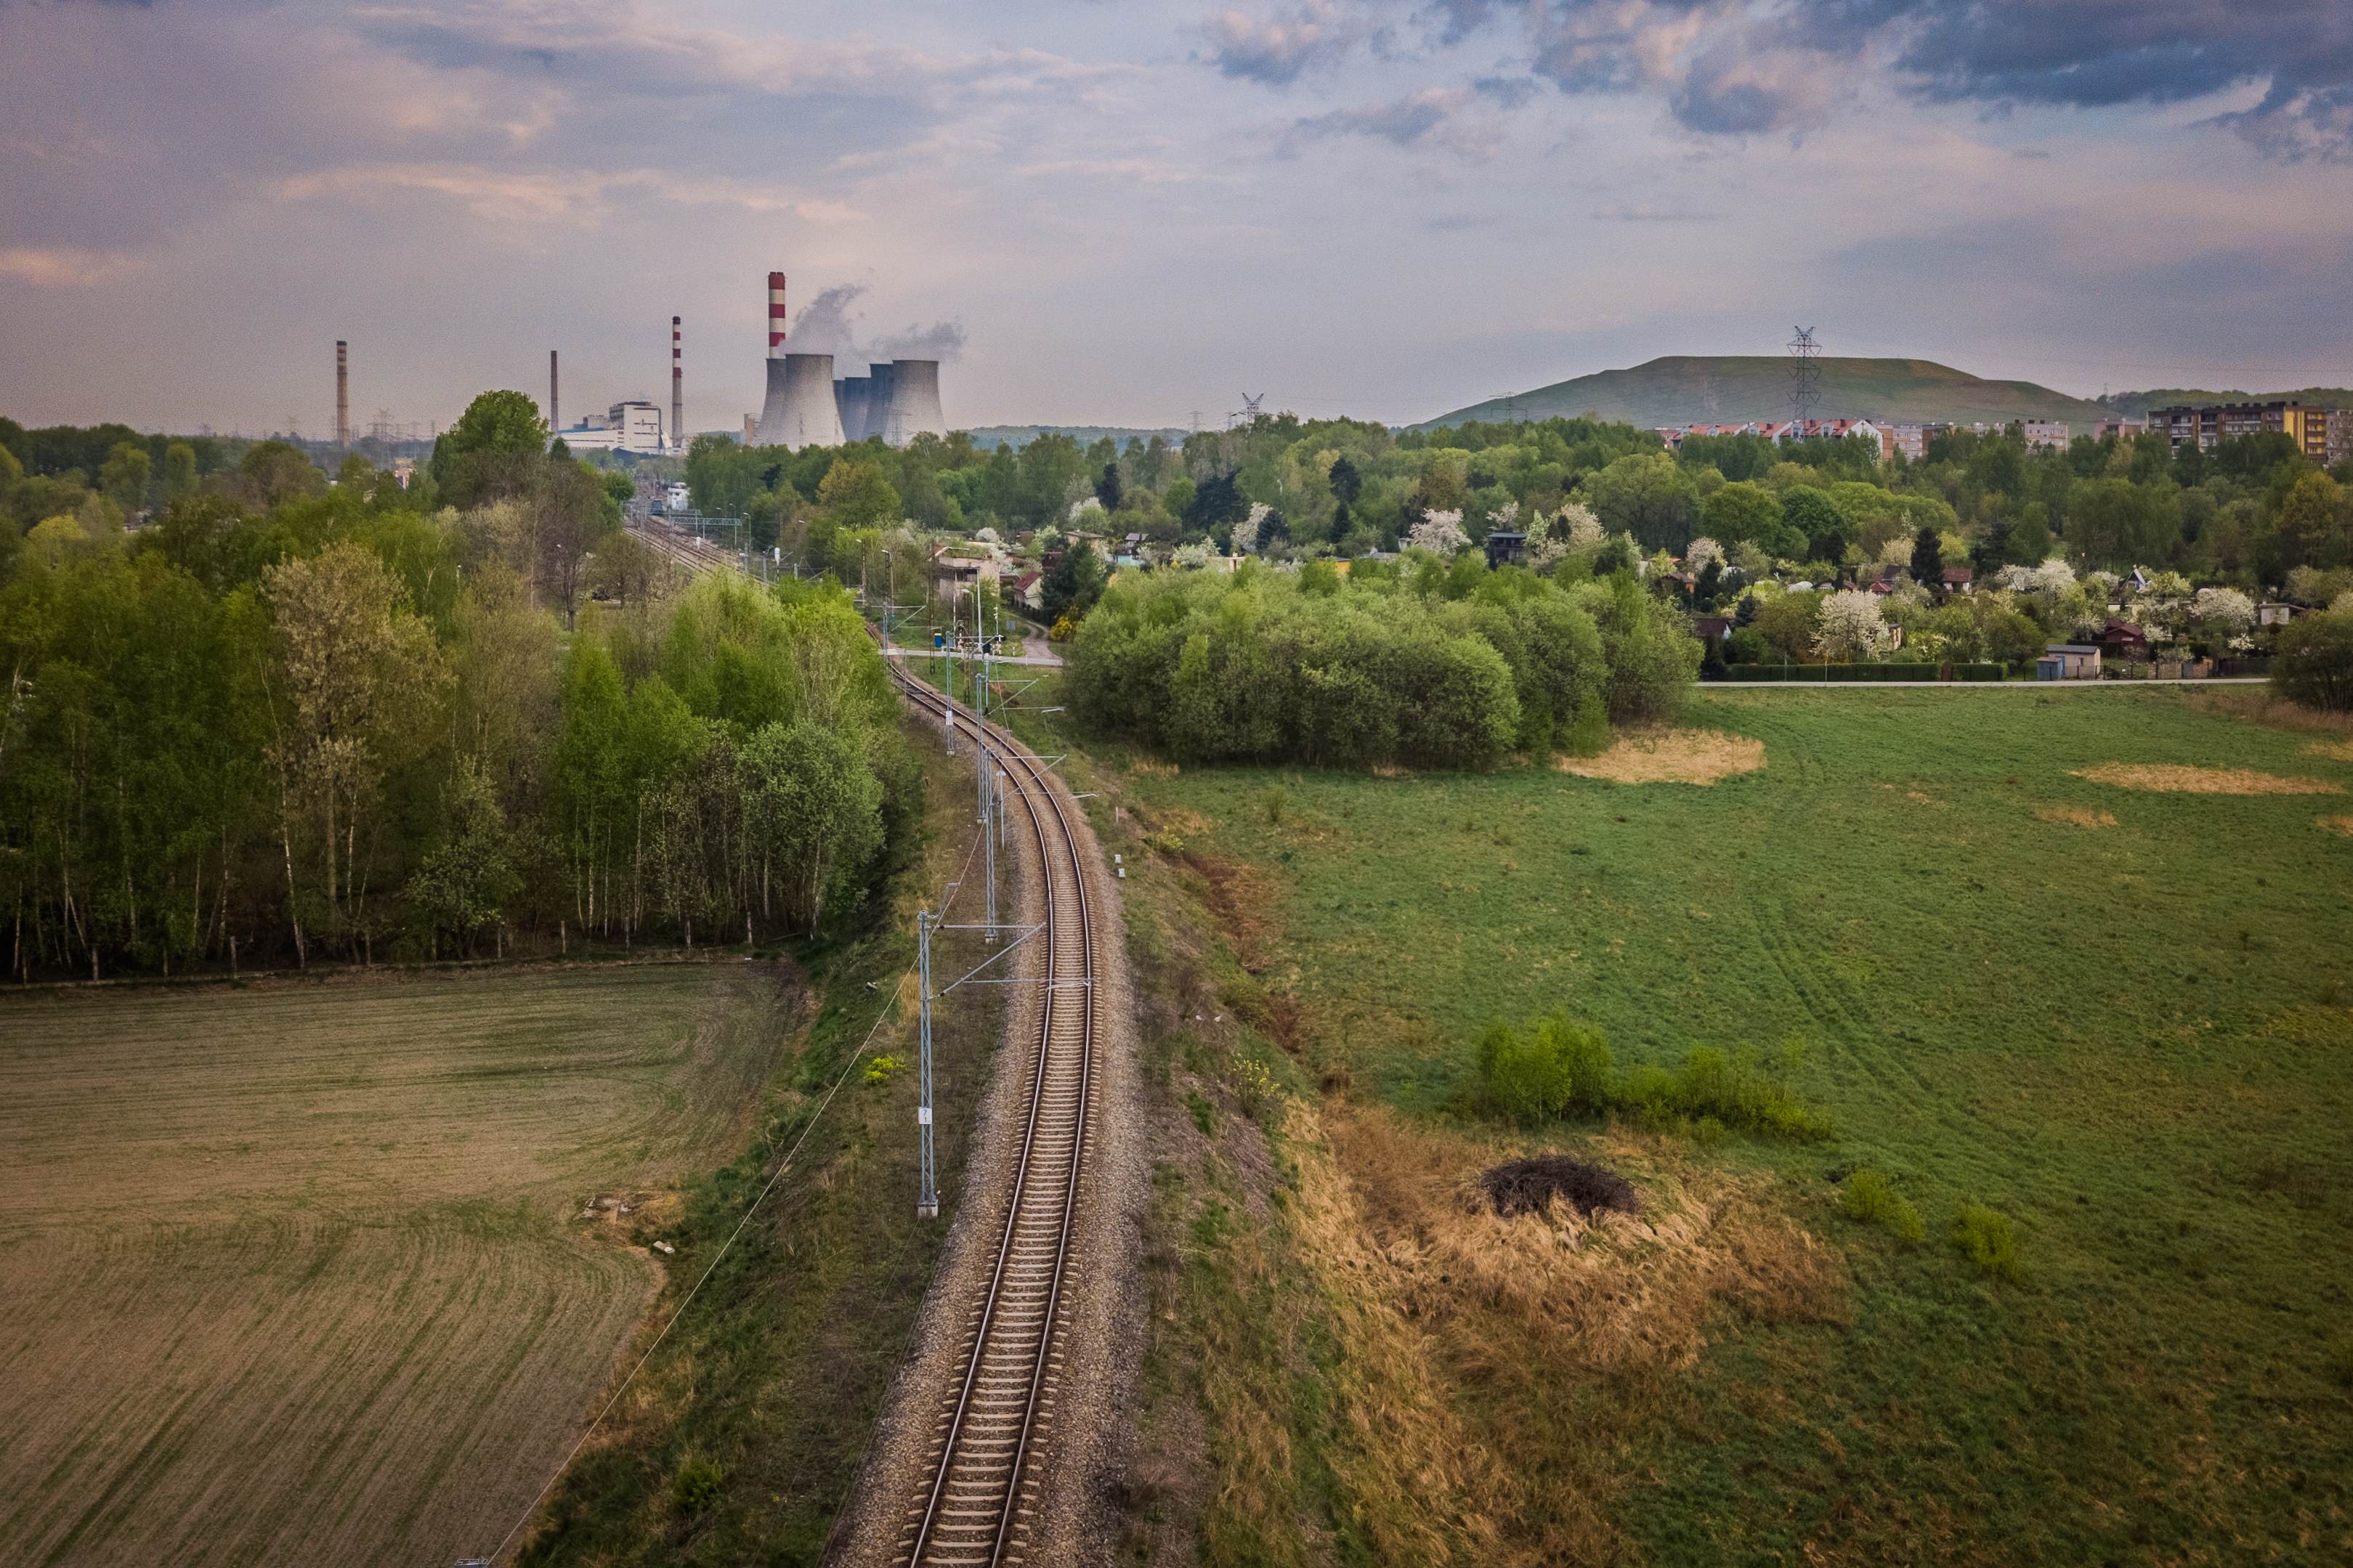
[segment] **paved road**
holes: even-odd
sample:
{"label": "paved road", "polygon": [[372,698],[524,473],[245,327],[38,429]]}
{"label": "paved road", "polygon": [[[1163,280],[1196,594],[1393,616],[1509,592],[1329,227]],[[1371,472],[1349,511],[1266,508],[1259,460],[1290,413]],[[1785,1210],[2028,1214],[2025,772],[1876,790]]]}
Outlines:
{"label": "paved road", "polygon": [[2154,686],[2215,686],[2267,683],[2267,677],[2246,678],[2160,679],[2105,680],[2016,681],[1830,681],[1810,680],[1769,681],[1698,681],[1699,689],[1792,688],[1815,690],[1855,688],[1909,689],[2018,689],[2039,690],[2093,689],[2131,689]]}

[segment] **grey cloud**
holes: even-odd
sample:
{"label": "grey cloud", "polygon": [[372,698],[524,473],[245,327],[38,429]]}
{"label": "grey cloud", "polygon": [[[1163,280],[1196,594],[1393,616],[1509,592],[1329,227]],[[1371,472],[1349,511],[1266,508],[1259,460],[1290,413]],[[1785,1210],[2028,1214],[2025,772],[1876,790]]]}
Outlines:
{"label": "grey cloud", "polygon": [[1472,84],[1473,90],[1507,110],[1518,108],[1540,90],[1538,84],[1530,77],[1508,77],[1497,75],[1475,79]]}
{"label": "grey cloud", "polygon": [[1231,10],[1209,17],[1203,26],[1212,48],[1211,61],[1224,76],[1275,85],[1287,85],[1312,67],[1328,63],[1374,29],[1343,14],[1335,0],[1309,0],[1295,12],[1262,22]]}
{"label": "grey cloud", "polygon": [[1385,140],[1400,146],[1411,146],[1448,121],[1461,108],[1464,95],[1458,89],[1429,89],[1390,101],[1358,109],[1336,110],[1295,121],[1291,130],[1292,138],[1311,141],[1340,136],[1363,135]]}
{"label": "grey cloud", "polygon": [[[1927,102],[2093,108],[2180,102],[2251,82],[2265,88],[2259,106],[2216,119],[2269,154],[2286,158],[2353,156],[2353,5],[2338,0],[2256,5],[2230,0],[1796,0],[1771,6],[1733,0],[1427,0],[1412,13],[1433,53],[1515,24],[1530,71],[1567,94],[1637,91],[1657,94],[1678,122],[1700,134],[1735,136],[1800,129],[1820,121],[1865,69],[1881,74],[1900,92]],[[1294,23],[1248,24],[1230,12],[1219,24],[1232,30],[1218,62],[1227,74],[1283,83],[1405,1],[1362,0],[1353,11],[1319,0]]]}

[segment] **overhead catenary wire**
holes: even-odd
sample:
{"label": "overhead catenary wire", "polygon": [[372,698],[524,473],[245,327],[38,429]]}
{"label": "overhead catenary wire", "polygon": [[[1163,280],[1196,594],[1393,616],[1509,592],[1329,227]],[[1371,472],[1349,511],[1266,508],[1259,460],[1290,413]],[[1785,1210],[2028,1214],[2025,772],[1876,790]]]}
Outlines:
{"label": "overhead catenary wire", "polygon": [[[914,966],[907,967],[859,1047],[847,1055],[842,1067],[779,1164],[638,1360],[617,1387],[489,1557],[495,1563],[544,1502],[677,1323],[797,1158],[803,1145],[821,1121],[852,1068],[861,1060],[881,1027],[898,1008],[902,986]],[[978,845],[976,837],[955,878],[943,890],[943,914],[958,895]]]}

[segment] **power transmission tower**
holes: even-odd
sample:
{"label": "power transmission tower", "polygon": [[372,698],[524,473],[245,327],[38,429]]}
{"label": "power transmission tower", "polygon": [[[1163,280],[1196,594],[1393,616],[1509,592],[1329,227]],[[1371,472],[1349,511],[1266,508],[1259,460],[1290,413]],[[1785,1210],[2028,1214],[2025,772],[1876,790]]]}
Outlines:
{"label": "power transmission tower", "polygon": [[1820,402],[1820,347],[1810,328],[1796,327],[1796,336],[1786,345],[1790,354],[1788,375],[1792,418],[1801,437],[1804,426]]}

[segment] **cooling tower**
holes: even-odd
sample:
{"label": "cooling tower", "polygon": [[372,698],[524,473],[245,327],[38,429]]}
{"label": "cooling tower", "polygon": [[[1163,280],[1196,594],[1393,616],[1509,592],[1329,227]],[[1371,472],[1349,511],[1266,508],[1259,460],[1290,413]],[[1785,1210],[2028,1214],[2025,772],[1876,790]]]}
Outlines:
{"label": "cooling tower", "polygon": [[865,439],[871,411],[871,395],[873,384],[870,377],[861,376],[839,379],[836,383],[836,397],[845,439],[850,443]]}
{"label": "cooling tower", "polygon": [[807,447],[835,447],[843,444],[843,432],[834,395],[833,358],[830,354],[791,353],[767,361],[767,394],[758,428],[758,444],[797,449]]}
{"label": "cooling tower", "polygon": [[893,363],[871,363],[868,379],[869,388],[866,410],[861,424],[860,439],[886,438],[886,423],[895,369]]}
{"label": "cooling tower", "polygon": [[946,432],[939,395],[939,361],[902,359],[892,362],[888,402],[878,419],[870,412],[869,434],[880,434],[889,446],[903,448],[917,436],[928,432],[944,438]]}

